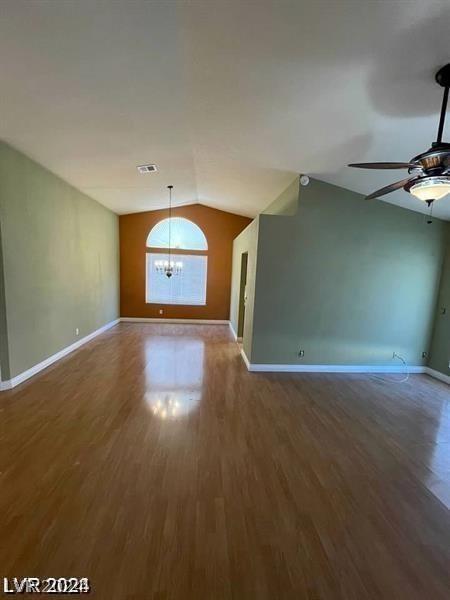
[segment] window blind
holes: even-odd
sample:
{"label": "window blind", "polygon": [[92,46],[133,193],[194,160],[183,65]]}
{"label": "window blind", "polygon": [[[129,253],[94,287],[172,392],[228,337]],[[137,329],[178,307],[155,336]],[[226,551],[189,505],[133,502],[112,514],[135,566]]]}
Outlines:
{"label": "window blind", "polygon": [[169,278],[163,273],[157,271],[155,261],[168,260],[168,253],[146,253],[146,303],[189,305],[206,305],[207,257],[199,255],[171,254],[171,260],[182,263],[181,272]]}

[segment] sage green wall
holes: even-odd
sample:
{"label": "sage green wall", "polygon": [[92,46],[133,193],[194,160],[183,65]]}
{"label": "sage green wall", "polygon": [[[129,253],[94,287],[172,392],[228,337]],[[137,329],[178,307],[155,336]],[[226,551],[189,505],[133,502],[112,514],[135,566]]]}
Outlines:
{"label": "sage green wall", "polygon": [[241,269],[241,257],[243,253],[248,252],[247,275],[247,280],[246,287],[247,299],[245,309],[245,314],[243,336],[243,348],[250,361],[252,353],[253,325],[253,314],[255,298],[255,284],[257,264],[259,218],[255,218],[235,239],[233,245],[232,274],[231,296],[230,307],[230,320],[234,330],[237,334],[238,329],[239,311],[239,300]]}
{"label": "sage green wall", "polygon": [[450,358],[450,224],[447,224],[447,250],[444,265],[441,276],[440,291],[438,299],[430,356],[429,366],[434,369],[450,377],[450,370],[449,366]]}
{"label": "sage green wall", "polygon": [[297,213],[298,207],[299,181],[299,176],[297,176],[293,182],[263,211],[263,214],[278,215],[284,215],[291,216]]}
{"label": "sage green wall", "polygon": [[[394,351],[401,355],[412,365],[426,364],[421,352],[429,351],[432,327],[445,245],[446,224],[438,220],[428,226],[424,215],[378,201],[368,202],[359,194],[312,179],[309,186],[301,187],[298,212],[292,217],[261,214],[259,222],[258,251],[251,362],[279,364],[400,365],[391,359]],[[299,349],[306,351],[302,360],[297,356]]]}
{"label": "sage green wall", "polygon": [[[6,144],[0,142],[0,217],[2,241],[4,297],[6,313],[8,363],[2,359],[2,379],[12,378],[79,339],[118,317],[119,260],[118,219],[116,215]],[[2,335],[3,345],[7,339]],[[79,335],[74,334],[79,327]]]}

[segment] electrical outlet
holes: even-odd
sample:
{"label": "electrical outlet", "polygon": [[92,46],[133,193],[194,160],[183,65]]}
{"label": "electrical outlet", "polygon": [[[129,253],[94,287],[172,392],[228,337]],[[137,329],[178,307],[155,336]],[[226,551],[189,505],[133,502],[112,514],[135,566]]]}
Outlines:
{"label": "electrical outlet", "polygon": [[76,328],[75,331],[75,333],[78,337],[79,333],[79,328]]}
{"label": "electrical outlet", "polygon": [[163,309],[160,309],[159,312],[160,315],[164,314],[163,313]]}
{"label": "electrical outlet", "polygon": [[428,353],[425,351],[423,352],[422,353],[422,358],[426,358],[428,357]]}
{"label": "electrical outlet", "polygon": [[299,357],[303,358],[305,354],[304,350],[299,350],[298,354],[298,358]]}

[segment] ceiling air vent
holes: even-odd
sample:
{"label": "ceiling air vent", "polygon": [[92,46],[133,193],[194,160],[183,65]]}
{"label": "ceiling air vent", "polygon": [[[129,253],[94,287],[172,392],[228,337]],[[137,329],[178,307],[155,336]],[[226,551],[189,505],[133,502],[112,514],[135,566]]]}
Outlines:
{"label": "ceiling air vent", "polygon": [[137,166],[137,169],[139,173],[143,174],[157,172],[157,168],[155,164],[147,164],[143,165]]}

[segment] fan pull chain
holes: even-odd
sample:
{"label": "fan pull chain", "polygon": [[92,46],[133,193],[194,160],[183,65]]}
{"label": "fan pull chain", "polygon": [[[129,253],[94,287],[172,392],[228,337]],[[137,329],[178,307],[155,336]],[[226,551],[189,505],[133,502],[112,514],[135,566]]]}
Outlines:
{"label": "fan pull chain", "polygon": [[432,224],[433,222],[432,218],[433,216],[433,210],[434,200],[427,200],[428,207],[430,208],[430,212],[429,217],[427,221],[427,224]]}

